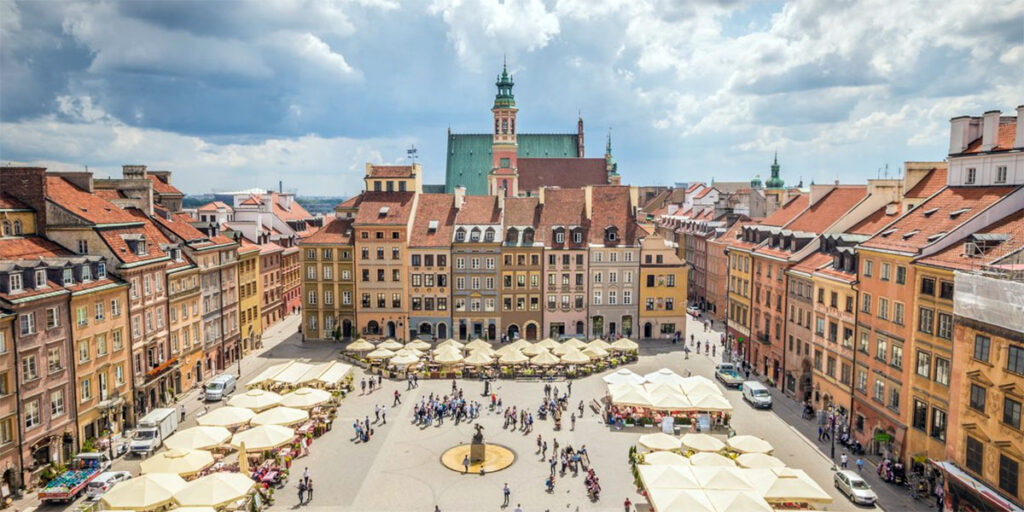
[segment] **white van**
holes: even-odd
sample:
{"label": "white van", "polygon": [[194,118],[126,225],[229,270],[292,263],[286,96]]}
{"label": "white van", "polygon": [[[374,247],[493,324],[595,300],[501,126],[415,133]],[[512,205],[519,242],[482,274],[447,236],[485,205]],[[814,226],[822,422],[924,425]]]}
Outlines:
{"label": "white van", "polygon": [[86,492],[87,499],[93,501],[98,500],[117,483],[127,480],[131,478],[131,473],[127,471],[108,471],[100,474],[88,484]]}
{"label": "white van", "polygon": [[757,381],[746,381],[742,383],[742,392],[743,398],[753,406],[757,408],[772,408],[772,398],[770,392],[764,385]]}
{"label": "white van", "polygon": [[220,401],[235,390],[236,383],[236,379],[235,375],[226,373],[218,376],[211,380],[205,387],[205,401]]}

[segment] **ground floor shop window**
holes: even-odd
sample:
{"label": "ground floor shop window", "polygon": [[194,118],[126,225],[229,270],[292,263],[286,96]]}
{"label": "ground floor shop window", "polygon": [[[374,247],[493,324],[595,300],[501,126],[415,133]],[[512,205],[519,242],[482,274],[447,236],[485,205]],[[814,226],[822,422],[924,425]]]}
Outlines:
{"label": "ground floor shop window", "polygon": [[660,325],[660,332],[663,334],[672,334],[676,332],[676,328],[674,323],[665,323]]}

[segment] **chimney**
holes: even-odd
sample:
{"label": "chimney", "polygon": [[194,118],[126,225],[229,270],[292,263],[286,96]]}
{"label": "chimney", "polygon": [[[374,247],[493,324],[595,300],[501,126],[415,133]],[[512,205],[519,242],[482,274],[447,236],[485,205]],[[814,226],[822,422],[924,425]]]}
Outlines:
{"label": "chimney", "polygon": [[587,186],[584,188],[585,196],[585,215],[588,220],[592,219],[593,197],[593,186]]}
{"label": "chimney", "polygon": [[123,177],[125,179],[147,179],[147,167],[144,165],[122,165]]}
{"label": "chimney", "polygon": [[283,193],[283,180],[279,180],[279,193]]}
{"label": "chimney", "polygon": [[950,120],[951,128],[949,154],[958,154],[963,152],[971,142],[979,136],[979,131],[980,119],[967,116],[959,116]]}
{"label": "chimney", "polygon": [[466,189],[464,186],[459,186],[454,188],[454,202],[456,210],[460,210],[465,201]]}
{"label": "chimney", "polygon": [[0,189],[35,210],[36,214],[36,233],[45,235],[46,227],[46,196],[47,192],[46,175],[46,169],[41,167],[0,167]]}
{"label": "chimney", "polygon": [[1018,105],[1016,108],[1017,115],[1015,140],[1014,145],[1015,148],[1024,148],[1024,105]]}
{"label": "chimney", "polygon": [[998,135],[1001,113],[999,110],[991,110],[984,113],[983,119],[982,136],[982,140],[981,151],[987,151],[994,149],[998,144]]}
{"label": "chimney", "polygon": [[539,204],[542,205],[545,203],[545,191],[546,187],[542,186],[538,189],[538,192]]}
{"label": "chimney", "polygon": [[49,172],[49,176],[57,176],[62,178],[71,183],[77,187],[90,194],[94,193],[93,180],[93,174],[90,172]]}

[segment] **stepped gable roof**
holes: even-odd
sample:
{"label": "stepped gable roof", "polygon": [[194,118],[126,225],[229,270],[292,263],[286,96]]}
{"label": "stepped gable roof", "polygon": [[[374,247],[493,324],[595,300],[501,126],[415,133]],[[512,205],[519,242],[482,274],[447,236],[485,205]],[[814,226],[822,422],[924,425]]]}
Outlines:
{"label": "stepped gable roof", "polygon": [[32,209],[29,206],[12,196],[6,193],[0,192],[0,210]]}
{"label": "stepped gable roof", "polygon": [[354,244],[354,231],[352,228],[352,223],[353,219],[341,219],[335,218],[311,235],[302,240],[301,245],[314,244],[330,244],[335,245],[350,244]]}
{"label": "stepped gable roof", "polygon": [[539,225],[541,210],[539,207],[539,197],[525,197],[509,198],[505,199],[503,219],[503,225],[506,227],[519,226],[531,226],[535,228]]}
{"label": "stepped gable roof", "polygon": [[947,233],[976,216],[993,204],[1019,188],[1014,186],[994,187],[946,187],[926,201],[920,204],[886,226],[882,230],[860,245],[863,248],[896,251],[914,254],[939,239],[928,240],[933,236]]}
{"label": "stepped gable roof", "polygon": [[867,186],[839,186],[831,190],[792,221],[784,226],[788,230],[820,234],[866,197],[867,193]]}
{"label": "stepped gable roof", "polygon": [[[996,264],[1001,259],[1012,253],[1020,250],[1024,245],[1024,211],[1018,211],[991,224],[971,235],[930,256],[919,259],[920,263],[948,268],[956,270],[969,270]],[[979,247],[984,247],[984,254],[968,256],[965,251],[965,243],[970,240],[978,240]]]}
{"label": "stepped gable roof", "polygon": [[290,207],[286,208],[280,204],[279,198],[282,195],[276,192],[271,192],[271,198],[274,214],[284,221],[301,221],[313,218],[313,216],[292,196]]}
{"label": "stepped gable roof", "polygon": [[420,194],[417,205],[409,241],[409,247],[446,247],[451,244],[456,214],[454,195],[448,194]]}
{"label": "stepped gable roof", "polygon": [[369,176],[372,178],[405,178],[412,177],[414,173],[412,165],[402,166],[381,166],[373,165],[370,169]]}
{"label": "stepped gable roof", "polygon": [[552,229],[557,226],[561,226],[567,229],[573,226],[587,227],[585,215],[585,193],[583,189],[544,189],[544,203],[542,209],[537,239],[548,243],[552,242]]}
{"label": "stepped gable roof", "polygon": [[456,224],[467,225],[501,224],[501,210],[498,204],[498,196],[471,196],[467,195],[462,206],[458,211],[455,221]]}
{"label": "stepped gable roof", "polygon": [[825,266],[831,264],[834,258],[829,254],[818,251],[815,252],[805,257],[792,267],[792,270],[809,274],[811,274]]}
{"label": "stepped gable roof", "polygon": [[934,168],[928,173],[904,195],[908,198],[925,198],[930,196],[942,189],[947,183],[947,178],[948,168],[945,166]]}
{"label": "stepped gable roof", "polygon": [[875,234],[883,227],[898,217],[900,213],[900,207],[899,203],[894,203],[896,210],[894,214],[886,214],[887,206],[884,206],[872,213],[850,228],[845,231],[850,234],[865,235],[870,236]]}
{"label": "stepped gable roof", "polygon": [[[138,263],[163,258],[169,255],[160,247],[171,243],[167,238],[145,214],[136,208],[130,208],[123,211],[134,221],[142,223],[142,226],[134,227],[120,228],[108,230],[96,230],[118,260],[125,264]],[[146,254],[139,255],[132,251],[127,241],[129,239],[138,237],[144,234],[146,243]]]}
{"label": "stepped gable roof", "polygon": [[367,191],[362,193],[362,200],[355,217],[354,225],[406,225],[412,213],[416,193],[410,191],[402,192]]}
{"label": "stepped gable roof", "polygon": [[800,194],[787,201],[783,206],[761,221],[760,225],[775,227],[782,227],[791,221],[806,209],[809,203],[809,194]]}
{"label": "stepped gable roof", "polygon": [[971,142],[963,152],[964,154],[994,151],[1001,151],[1012,150],[1014,146],[1017,122],[1017,117],[1008,117],[1006,118],[1001,118],[997,133],[996,146],[989,150],[984,151],[981,149],[982,143],[982,138],[980,137]]}
{"label": "stepped gable roof", "polygon": [[98,196],[81,189],[59,176],[48,175],[46,179],[47,187],[47,199],[74,215],[94,224],[112,224],[138,222],[138,218],[119,207]]}
{"label": "stepped gable roof", "polygon": [[605,244],[605,228],[612,226],[618,228],[618,241],[615,245],[624,245],[628,246],[637,244],[636,223],[632,212],[630,188],[625,186],[600,186],[592,188],[591,206],[592,210],[590,223],[592,228],[589,233],[589,242],[595,244]]}
{"label": "stepped gable roof", "polygon": [[159,176],[152,174],[147,174],[147,176],[152,183],[153,190],[159,194],[164,195],[184,195],[179,189],[161,180]]}
{"label": "stepped gable roof", "polygon": [[604,185],[608,183],[605,159],[599,158],[518,158],[519,189],[523,190],[537,190],[542,187],[548,187],[575,188],[590,185]]}
{"label": "stepped gable roof", "polygon": [[230,206],[220,201],[212,201],[198,208],[197,211],[212,211],[216,212],[220,209],[226,209],[229,211],[233,210]]}

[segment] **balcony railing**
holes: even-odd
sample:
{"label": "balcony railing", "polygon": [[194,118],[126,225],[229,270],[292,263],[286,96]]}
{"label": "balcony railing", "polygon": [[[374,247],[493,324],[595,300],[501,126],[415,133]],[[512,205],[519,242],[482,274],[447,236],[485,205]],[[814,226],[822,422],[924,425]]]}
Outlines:
{"label": "balcony railing", "polygon": [[172,356],[172,357],[148,370],[145,375],[145,381],[149,382],[157,378],[172,368],[177,364],[178,360],[177,356]]}
{"label": "balcony railing", "polygon": [[764,344],[770,344],[770,341],[768,333],[762,332],[758,332],[755,337],[758,341]]}

